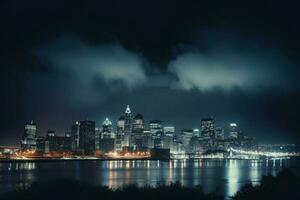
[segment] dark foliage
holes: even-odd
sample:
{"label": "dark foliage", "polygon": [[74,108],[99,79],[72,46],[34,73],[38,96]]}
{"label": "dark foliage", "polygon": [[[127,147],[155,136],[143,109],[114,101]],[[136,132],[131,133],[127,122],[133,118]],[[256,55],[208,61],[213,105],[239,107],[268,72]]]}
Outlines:
{"label": "dark foliage", "polygon": [[67,180],[61,180],[57,181],[44,183],[36,183],[32,184],[30,188],[23,190],[8,193],[3,195],[1,199],[6,200],[22,199],[23,200],[49,200],[64,199],[81,200],[90,199],[113,200],[148,200],[152,199],[159,200],[167,200],[165,199],[180,200],[187,199],[191,200],[195,199],[200,200],[212,200],[223,199],[223,198],[214,194],[205,194],[200,187],[191,188],[183,187],[178,183],[175,183],[168,186],[164,185],[159,185],[156,187],[144,186],[146,187],[138,187],[134,185],[130,185],[125,187],[114,190],[108,188],[103,186],[97,187],[86,184],[79,182]]}
{"label": "dark foliage", "polygon": [[279,173],[276,177],[269,175],[263,177],[260,185],[256,186],[250,185],[252,184],[247,184],[242,187],[240,191],[236,193],[237,194],[231,198],[234,200],[255,200],[262,199],[266,200],[270,199],[274,200],[295,199],[300,200],[300,179],[292,171],[285,169]]}

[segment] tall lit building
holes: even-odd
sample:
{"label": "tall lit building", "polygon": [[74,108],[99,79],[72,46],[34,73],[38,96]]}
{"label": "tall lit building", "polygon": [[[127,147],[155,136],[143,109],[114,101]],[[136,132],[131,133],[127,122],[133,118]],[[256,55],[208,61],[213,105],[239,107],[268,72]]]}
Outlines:
{"label": "tall lit building", "polygon": [[200,130],[198,129],[193,129],[193,137],[200,137]]}
{"label": "tall lit building", "polygon": [[126,146],[124,141],[124,137],[125,123],[125,118],[126,117],[122,116],[118,119],[117,124],[116,141],[115,147],[116,151],[121,151],[123,146]]}
{"label": "tall lit building", "polygon": [[65,135],[63,137],[63,150],[66,151],[72,151],[72,138],[70,132],[65,132]]}
{"label": "tall lit building", "polygon": [[80,123],[77,121],[76,120],[75,125],[74,123],[71,127],[71,131],[72,145],[72,149],[73,151],[77,151],[79,148],[79,137]]}
{"label": "tall lit building", "polygon": [[111,121],[107,118],[106,118],[102,124],[102,130],[101,135],[99,138],[99,150],[102,152],[107,152],[114,151],[115,149],[115,135],[113,132],[113,125]]}
{"label": "tall lit building", "polygon": [[165,126],[167,127],[163,127],[163,148],[170,149],[171,153],[174,149],[174,143],[175,131],[175,127],[173,126]]}
{"label": "tall lit building", "polygon": [[162,121],[160,120],[151,120],[149,124],[150,131],[153,135],[154,134],[157,132],[163,132],[163,128]]}
{"label": "tall lit building", "polygon": [[115,137],[113,131],[113,125],[111,121],[107,118],[106,118],[102,124],[102,134],[100,138],[113,138]]}
{"label": "tall lit building", "polygon": [[203,118],[205,119],[201,119],[201,137],[206,139],[210,139],[214,138],[215,131],[214,120],[213,118]]}
{"label": "tall lit building", "polygon": [[95,139],[95,121],[86,120],[80,122],[79,139],[79,147],[81,151],[83,151],[84,154],[89,155],[94,154],[96,148]]}
{"label": "tall lit building", "polygon": [[22,137],[21,144],[21,148],[24,150],[36,150],[37,146],[36,142],[37,136],[37,127],[33,120],[32,119],[30,123],[26,123],[24,127],[24,133]]}
{"label": "tall lit building", "polygon": [[147,149],[153,148],[152,147],[152,139],[150,131],[150,129],[148,129],[144,128],[143,133],[143,145],[141,146],[146,147],[147,147]]}
{"label": "tall lit building", "polygon": [[133,119],[133,123],[132,128],[133,130],[137,130],[144,129],[144,120],[143,115],[139,114],[137,114]]}
{"label": "tall lit building", "polygon": [[225,136],[224,134],[224,130],[220,127],[217,127],[215,130],[215,138],[219,140],[224,140]]}
{"label": "tall lit building", "polygon": [[229,138],[232,139],[237,139],[238,137],[238,128],[236,123],[230,123],[229,126]]}
{"label": "tall lit building", "polygon": [[193,137],[193,130],[189,129],[185,129],[181,131],[182,139],[182,143],[185,149],[187,150],[189,149],[189,145],[192,137]]}
{"label": "tall lit building", "polygon": [[130,140],[131,145],[129,146],[133,146],[138,150],[144,150],[145,146],[144,145],[144,126],[144,119],[142,115],[141,114],[137,114],[133,119],[132,129],[132,133],[131,142]]}
{"label": "tall lit building", "polygon": [[37,136],[36,144],[36,148],[37,152],[44,153],[45,151],[45,137],[43,136]]}
{"label": "tall lit building", "polygon": [[124,142],[125,146],[129,146],[131,145],[130,143],[132,135],[132,120],[131,111],[129,105],[127,105],[127,107],[125,111],[124,120]]}
{"label": "tall lit building", "polygon": [[100,138],[102,134],[102,129],[97,127],[95,129],[95,148],[97,152],[99,150],[99,146]]}
{"label": "tall lit building", "polygon": [[149,126],[151,137],[151,148],[155,147],[156,148],[161,148],[162,146],[162,142],[163,128],[162,121],[160,120],[151,120],[149,124]]}

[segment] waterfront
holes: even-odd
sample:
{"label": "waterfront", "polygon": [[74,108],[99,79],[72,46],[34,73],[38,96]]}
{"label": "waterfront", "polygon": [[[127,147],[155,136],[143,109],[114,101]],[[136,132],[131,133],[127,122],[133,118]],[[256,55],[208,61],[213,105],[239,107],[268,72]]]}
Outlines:
{"label": "waterfront", "polygon": [[275,175],[277,172],[286,167],[297,168],[300,164],[300,159],[274,160],[211,160],[171,160],[167,161],[145,160],[139,160],[89,161],[74,161],[40,162],[6,162],[0,163],[0,192],[5,192],[20,188],[25,188],[35,181],[43,181],[54,180],[64,178],[80,180],[95,185],[107,185],[108,187],[115,188],[127,185],[134,184],[141,186],[148,185],[154,186],[158,184],[167,184],[178,181],[184,185],[189,187],[201,185],[206,192],[210,192],[215,191],[220,194],[227,196],[233,195],[240,187],[246,183],[258,184],[262,176],[269,174]]}

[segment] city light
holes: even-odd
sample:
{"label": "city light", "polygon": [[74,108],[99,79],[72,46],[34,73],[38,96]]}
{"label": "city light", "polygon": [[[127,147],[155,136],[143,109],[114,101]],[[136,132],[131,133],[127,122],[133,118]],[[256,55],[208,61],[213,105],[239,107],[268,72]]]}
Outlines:
{"label": "city light", "polygon": [[134,117],[128,104],[123,114],[118,120],[115,128],[112,121],[107,117],[104,120],[101,127],[96,127],[96,122],[90,120],[76,121],[71,127],[71,131],[66,131],[64,136],[57,135],[54,130],[48,130],[46,136],[37,135],[37,124],[32,120],[24,125],[24,132],[21,142],[21,148],[0,148],[0,159],[32,160],[41,159],[62,159],[66,160],[79,159],[187,159],[191,158],[204,159],[251,159],[274,158],[300,156],[299,152],[284,149],[286,145],[276,145],[258,146],[253,138],[243,133],[237,123],[229,123],[228,137],[225,137],[225,129],[216,125],[215,119],[211,117],[199,120],[199,128],[176,130],[174,126],[164,126],[163,121],[159,120],[150,120],[149,124],[147,125],[142,114],[137,113]]}

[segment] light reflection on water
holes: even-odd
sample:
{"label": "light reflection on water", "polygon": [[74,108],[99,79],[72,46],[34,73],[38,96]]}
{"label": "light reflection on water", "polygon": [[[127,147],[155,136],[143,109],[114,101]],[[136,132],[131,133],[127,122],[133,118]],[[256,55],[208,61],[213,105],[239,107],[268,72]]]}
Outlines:
{"label": "light reflection on water", "polygon": [[246,183],[259,184],[262,175],[270,174],[275,175],[281,168],[300,164],[299,160],[294,161],[290,160],[191,160],[152,161],[148,160],[134,160],[128,161],[115,160],[113,161],[71,161],[49,162],[22,162],[0,163],[0,192],[21,188],[26,188],[34,181],[42,181],[66,178],[79,180],[96,185],[106,185],[112,188],[116,188],[131,184],[135,184],[140,186],[147,185],[167,184],[178,181],[185,186],[191,187],[201,185],[204,190],[208,192],[215,191],[226,196],[233,195],[240,187]]}

